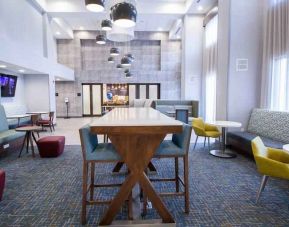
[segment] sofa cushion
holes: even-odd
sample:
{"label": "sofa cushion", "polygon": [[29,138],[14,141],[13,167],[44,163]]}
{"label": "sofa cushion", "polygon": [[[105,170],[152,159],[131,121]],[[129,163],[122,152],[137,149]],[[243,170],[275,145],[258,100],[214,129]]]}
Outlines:
{"label": "sofa cushion", "polygon": [[0,106],[0,132],[4,131],[9,129],[7,120],[5,110],[3,106],[1,104]]}
{"label": "sofa cushion", "polygon": [[262,109],[254,109],[252,112],[249,122],[248,127],[248,132],[258,135],[262,137],[269,138],[273,140],[276,140],[285,143],[289,143],[289,112],[285,112],[273,111]]}
{"label": "sofa cushion", "polygon": [[0,200],[1,202],[2,198],[5,186],[5,174],[4,170],[0,169]]}
{"label": "sofa cushion", "polygon": [[26,134],[23,132],[17,132],[14,130],[8,130],[0,132],[0,144],[4,144],[16,139],[17,139],[24,136]]}
{"label": "sofa cushion", "polygon": [[[230,140],[234,140],[239,142],[237,143],[241,145],[240,146],[239,149],[248,151],[251,155],[252,154],[251,141],[259,135],[256,135],[256,134],[248,132],[241,132],[237,131],[239,132],[229,132],[227,133],[227,137],[229,145],[230,145]],[[281,149],[283,148],[284,143],[265,137],[260,136],[265,146],[274,148]]]}
{"label": "sofa cushion", "polygon": [[144,107],[145,101],[144,99],[135,99],[133,104],[135,108],[136,107]]}

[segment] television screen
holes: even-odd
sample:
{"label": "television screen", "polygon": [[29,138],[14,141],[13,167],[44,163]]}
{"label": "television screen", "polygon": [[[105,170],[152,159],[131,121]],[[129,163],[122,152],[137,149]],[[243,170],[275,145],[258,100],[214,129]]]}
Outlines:
{"label": "television screen", "polygon": [[15,76],[3,74],[0,74],[1,93],[1,97],[14,97],[15,95],[16,86],[17,82],[17,77]]}

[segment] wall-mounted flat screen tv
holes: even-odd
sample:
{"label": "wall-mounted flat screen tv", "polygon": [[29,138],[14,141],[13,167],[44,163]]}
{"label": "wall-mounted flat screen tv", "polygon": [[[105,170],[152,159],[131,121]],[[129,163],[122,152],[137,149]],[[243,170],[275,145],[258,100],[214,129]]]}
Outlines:
{"label": "wall-mounted flat screen tv", "polygon": [[0,73],[0,77],[1,93],[1,97],[14,97],[15,95],[16,86],[17,82],[17,76],[9,75]]}

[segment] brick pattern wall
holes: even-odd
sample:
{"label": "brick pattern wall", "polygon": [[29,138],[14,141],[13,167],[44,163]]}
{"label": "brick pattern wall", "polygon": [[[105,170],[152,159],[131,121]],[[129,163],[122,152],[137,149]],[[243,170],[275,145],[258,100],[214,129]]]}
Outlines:
{"label": "brick pattern wall", "polygon": [[[81,93],[82,89],[81,83],[161,83],[161,99],[180,99],[181,75],[181,41],[168,41],[168,33],[162,32],[135,32],[135,40],[128,45],[121,43],[115,43],[109,42],[105,45],[97,45],[94,39],[98,32],[76,31],[74,40],[58,40],[57,44],[58,58],[58,62],[74,69],[75,71],[75,81],[71,82],[56,82],[56,92],[59,94],[56,99],[57,116],[66,116],[66,107],[63,99],[68,96],[70,103],[69,110],[70,116],[82,116],[82,97],[76,94]],[[134,75],[132,78],[125,78],[123,71],[116,70],[116,64],[120,62],[121,56],[116,57],[116,63],[110,64],[106,61],[109,56],[109,49],[114,46],[120,47],[121,55],[127,52],[133,53],[135,60],[131,68]]]}

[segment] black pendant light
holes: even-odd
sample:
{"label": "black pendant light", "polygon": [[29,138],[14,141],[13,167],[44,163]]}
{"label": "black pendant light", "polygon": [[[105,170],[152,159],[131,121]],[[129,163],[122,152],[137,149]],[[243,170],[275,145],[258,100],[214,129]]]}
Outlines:
{"label": "black pendant light", "polygon": [[125,75],[127,73],[129,73],[129,69],[125,69],[124,71]]}
{"label": "black pendant light", "polygon": [[105,35],[97,35],[96,38],[96,43],[102,45],[106,44],[106,40],[104,36]]}
{"label": "black pendant light", "polygon": [[132,77],[134,75],[130,72],[129,72],[125,74],[125,77],[128,78]]}
{"label": "black pendant light", "polygon": [[114,58],[113,57],[109,57],[108,60],[109,63],[114,63]]}
{"label": "black pendant light", "polygon": [[115,47],[114,47],[110,49],[110,55],[113,56],[118,56],[120,53],[119,49]]}
{"label": "black pendant light", "polygon": [[131,60],[127,57],[123,57],[121,60],[121,65],[124,66],[130,66],[131,64]]}
{"label": "black pendant light", "polygon": [[85,3],[86,7],[89,11],[96,12],[102,12],[104,9],[104,4],[105,0],[85,0]]}
{"label": "black pendant light", "polygon": [[121,70],[123,68],[121,64],[117,64],[116,68],[119,70]]}
{"label": "black pendant light", "polygon": [[137,13],[136,7],[132,4],[126,2],[122,2],[115,5],[111,8],[111,12],[110,17],[114,24],[120,27],[124,27],[126,28],[133,27],[136,25]]}
{"label": "black pendant light", "polygon": [[109,31],[113,30],[112,29],[112,24],[110,20],[102,20],[101,25],[102,30]]}
{"label": "black pendant light", "polygon": [[130,62],[134,62],[135,58],[134,57],[131,53],[129,53],[124,56],[127,57],[132,61]]}

